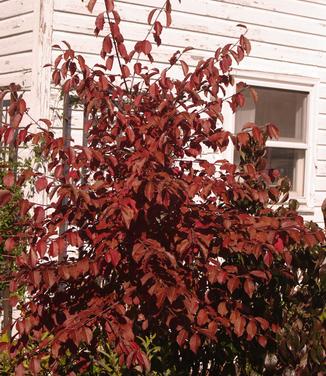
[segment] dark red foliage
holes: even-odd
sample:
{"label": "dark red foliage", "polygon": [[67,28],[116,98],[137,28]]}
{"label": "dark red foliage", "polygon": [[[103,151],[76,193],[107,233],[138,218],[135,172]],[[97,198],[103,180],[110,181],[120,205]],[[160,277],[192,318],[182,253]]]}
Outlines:
{"label": "dark red foliage", "polygon": [[[237,43],[220,48],[208,59],[199,61],[193,70],[180,58],[184,53],[177,52],[170,60],[171,66],[181,62],[184,79],[174,79],[168,76],[169,67],[162,71],[148,68],[138,59],[136,64],[129,62],[134,55],[144,54],[151,61],[152,44],[146,39],[135,44],[135,51],[127,51],[119,27],[120,20],[113,1],[105,0],[106,8],[96,19],[96,35],[109,23],[110,34],[105,36],[101,54],[107,64],[91,68],[68,45],[56,61],[53,72],[53,82],[62,87],[65,93],[74,92],[87,110],[88,120],[85,125],[88,137],[87,146],[66,146],[63,139],[54,137],[50,123],[44,120],[35,133],[26,132],[17,142],[41,146],[41,156],[48,161],[46,176],[36,171],[24,171],[27,175],[34,176],[37,192],[45,191],[52,201],[47,205],[36,204],[26,198],[21,200],[20,207],[24,230],[12,239],[27,246],[17,260],[18,269],[11,287],[14,292],[20,286],[26,286],[28,291],[20,316],[15,325],[17,333],[12,350],[13,355],[32,341],[36,346],[30,368],[37,374],[41,357],[50,350],[50,365],[55,371],[59,364],[57,360],[69,350],[82,365],[92,361],[98,340],[107,340],[125,365],[147,367],[149,362],[137,345],[135,336],[148,333],[164,333],[181,348],[188,348],[195,354],[202,345],[217,342],[222,335],[244,343],[251,341],[264,348],[279,330],[278,304],[274,304],[275,273],[288,280],[292,280],[291,253],[296,246],[312,247],[325,239],[320,228],[308,228],[295,210],[283,208],[276,210],[270,207],[283,197],[285,182],[275,174],[265,169],[264,146],[267,137],[277,137],[277,129],[271,124],[266,127],[250,124],[239,135],[232,135],[222,127],[224,106],[230,106],[234,110],[243,105],[245,84],[230,98],[225,98],[225,89],[235,82],[231,74],[233,59],[238,63],[251,51],[248,39],[243,34]],[[219,153],[227,148],[230,139],[242,155],[240,167],[220,159]],[[155,41],[159,44],[162,27],[152,10],[148,20],[153,27]],[[20,97],[11,111],[17,115],[17,127],[26,109],[25,102]],[[0,132],[2,141],[8,144],[12,139],[10,125],[4,125]],[[208,162],[202,155],[204,147],[216,152],[215,161]],[[168,27],[171,23],[171,6],[168,0],[164,9]],[[120,76],[111,71],[114,59],[120,64]],[[6,203],[10,198],[10,192],[2,189],[0,196]],[[77,355],[77,348],[83,343],[89,350]],[[9,172],[5,180],[9,187],[12,179]],[[89,1],[88,8],[92,11],[96,1]],[[45,331],[51,334],[44,339]],[[19,181],[24,182],[24,172]]]}

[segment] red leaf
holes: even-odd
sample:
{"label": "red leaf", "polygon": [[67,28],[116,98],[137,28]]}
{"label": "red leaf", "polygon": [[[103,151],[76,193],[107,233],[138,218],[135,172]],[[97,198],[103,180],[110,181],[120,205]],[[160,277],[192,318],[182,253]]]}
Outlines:
{"label": "red leaf", "polygon": [[217,282],[220,284],[224,284],[226,281],[227,277],[227,273],[224,271],[218,271],[217,274]]}
{"label": "red leaf", "polygon": [[54,171],[54,177],[57,179],[61,179],[59,178],[63,177],[64,169],[63,165],[61,164],[57,166],[56,167]]}
{"label": "red leaf", "polygon": [[152,19],[155,13],[155,12],[159,9],[155,8],[153,9],[149,12],[147,21],[150,26],[152,22]]}
{"label": "red leaf", "polygon": [[141,72],[142,68],[142,64],[140,63],[136,63],[134,66],[134,70],[135,74],[138,74],[138,76]]}
{"label": "red leaf", "polygon": [[24,376],[26,374],[25,369],[23,365],[24,364],[19,364],[15,369],[15,376]]}
{"label": "red leaf", "polygon": [[206,310],[205,309],[201,309],[198,313],[197,317],[197,321],[200,326],[206,325],[206,324],[208,321],[208,315]]}
{"label": "red leaf", "polygon": [[97,1],[98,0],[90,0],[88,3],[87,7],[90,12],[92,12],[95,5]]}
{"label": "red leaf", "polygon": [[9,171],[3,178],[3,184],[4,184],[6,188],[8,188],[12,187],[15,183],[15,176],[12,171]]}
{"label": "red leaf", "polygon": [[152,49],[152,44],[147,40],[146,39],[143,43],[143,50],[146,55],[150,54],[150,53]]}
{"label": "red leaf", "polygon": [[318,242],[316,238],[313,234],[304,234],[304,239],[306,244],[310,247],[312,247]]}
{"label": "red leaf", "polygon": [[262,271],[258,270],[252,270],[254,271],[250,271],[250,274],[256,277],[263,279],[267,279],[266,273]]}
{"label": "red leaf", "polygon": [[17,104],[18,110],[21,113],[19,114],[23,114],[26,110],[26,104],[25,100],[21,98],[21,100],[20,98]]}
{"label": "red leaf", "polygon": [[29,367],[33,375],[38,375],[41,370],[40,360],[34,357],[34,358],[31,359],[30,363],[30,367]]}
{"label": "red leaf", "polygon": [[246,132],[242,132],[237,135],[237,138],[240,145],[247,145],[250,139],[250,137],[248,133]]}
{"label": "red leaf", "polygon": [[142,40],[144,41],[139,41],[136,43],[134,48],[137,53],[141,53],[141,52],[145,54],[146,55],[150,54],[150,53],[152,49],[152,44],[147,40]]}
{"label": "red leaf", "polygon": [[106,61],[106,66],[108,70],[112,70],[114,60],[114,56],[109,56]]}
{"label": "red leaf", "polygon": [[47,187],[48,184],[47,179],[46,177],[41,177],[36,181],[35,185],[37,192],[39,192],[43,190]]}
{"label": "red leaf", "polygon": [[119,53],[123,59],[127,62],[129,59],[129,57],[125,46],[124,43],[119,43],[118,45],[118,49]]}
{"label": "red leaf", "polygon": [[279,130],[276,125],[272,124],[273,123],[268,123],[266,126],[267,133],[270,138],[278,139],[279,137]]}
{"label": "red leaf", "polygon": [[255,317],[255,319],[258,323],[259,322],[260,325],[263,330],[267,330],[269,327],[269,322],[261,317]]}
{"label": "red leaf", "polygon": [[105,0],[105,3],[106,9],[108,12],[112,12],[114,8],[114,0]]}
{"label": "red leaf", "polygon": [[27,213],[29,209],[30,209],[32,205],[28,200],[24,199],[20,200],[20,213],[19,213],[21,217],[24,217]]}
{"label": "red leaf", "polygon": [[259,336],[258,341],[259,344],[264,348],[265,348],[267,344],[267,340],[266,337],[262,336]]}
{"label": "red leaf", "polygon": [[158,21],[155,21],[154,26],[154,31],[156,35],[156,37],[159,37],[161,35],[163,28],[162,24]]}
{"label": "red leaf", "polygon": [[44,220],[45,216],[45,212],[43,208],[41,207],[36,207],[34,210],[34,220],[36,223],[40,223]]}
{"label": "red leaf", "polygon": [[55,274],[53,270],[45,270],[42,275],[43,275],[43,279],[45,282],[47,287],[50,288],[56,283],[56,278]]}
{"label": "red leaf", "polygon": [[166,3],[165,8],[166,12],[171,13],[172,9],[170,0],[167,0]]}
{"label": "red leaf", "polygon": [[113,46],[112,41],[109,35],[108,35],[103,39],[103,43],[102,48],[105,53],[111,53]]}
{"label": "red leaf", "polygon": [[266,254],[265,254],[263,259],[266,266],[270,267],[273,261],[273,257],[271,253],[267,251]]}
{"label": "red leaf", "polygon": [[122,65],[121,69],[122,77],[124,78],[128,78],[130,75],[130,71],[127,65]]}
{"label": "red leaf", "polygon": [[226,302],[221,302],[220,304],[219,302],[218,309],[217,307],[218,313],[222,316],[227,316],[225,315],[229,312],[228,311],[227,307]]}
{"label": "red leaf", "polygon": [[182,348],[186,340],[187,338],[188,340],[188,333],[185,329],[181,329],[178,334],[176,340],[179,346]]}
{"label": "red leaf", "polygon": [[239,278],[235,277],[231,278],[230,278],[227,283],[227,287],[231,294],[239,287],[240,282]]}
{"label": "red leaf", "polygon": [[123,220],[127,228],[129,229],[130,225],[131,222],[134,217],[134,213],[132,209],[128,206],[127,205],[123,205],[121,209],[121,212]]}
{"label": "red leaf", "polygon": [[90,344],[93,338],[93,334],[92,330],[88,327],[84,327],[82,328],[83,332],[83,335],[85,339],[85,341],[89,344]]}
{"label": "red leaf", "polygon": [[251,341],[255,336],[257,332],[257,326],[255,322],[255,320],[250,320],[246,328],[246,329],[248,336],[248,340]]}
{"label": "red leaf", "polygon": [[185,77],[188,73],[189,71],[189,68],[186,62],[182,60],[180,60],[180,61],[183,71]]}
{"label": "red leaf", "polygon": [[193,334],[190,340],[190,347],[191,351],[195,353],[196,354],[201,344],[201,340],[199,335],[197,334]]}
{"label": "red leaf", "polygon": [[6,145],[10,145],[13,141],[15,136],[15,132],[14,128],[8,128],[5,133],[4,138],[4,140]]}
{"label": "red leaf", "polygon": [[166,26],[169,27],[171,26],[172,22],[172,20],[171,13],[167,12],[166,13]]}
{"label": "red leaf", "polygon": [[4,243],[5,249],[9,252],[11,252],[15,247],[16,246],[15,241],[13,238],[8,238],[7,240],[6,238],[5,245]]}
{"label": "red leaf", "polygon": [[95,34],[98,35],[99,31],[103,30],[105,21],[104,18],[104,12],[100,13],[96,18],[95,24],[96,26],[96,30]]}
{"label": "red leaf", "polygon": [[257,141],[260,145],[263,145],[264,141],[263,136],[261,131],[258,127],[254,126],[253,126],[252,130],[253,136]]}
{"label": "red leaf", "polygon": [[145,187],[144,193],[146,198],[147,198],[149,202],[150,201],[153,199],[154,193],[154,186],[152,182],[148,182]]}
{"label": "red leaf", "polygon": [[249,55],[251,51],[251,45],[249,40],[243,35],[241,35],[240,40],[240,44],[242,48],[246,51],[247,55]]}
{"label": "red leaf", "polygon": [[136,243],[133,247],[133,249],[132,256],[135,261],[138,262],[143,258],[146,251],[146,248],[140,243]]}
{"label": "red leaf", "polygon": [[12,193],[10,191],[6,190],[1,190],[0,188],[0,207],[1,207],[5,205],[10,202],[10,201],[12,198]]}
{"label": "red leaf", "polygon": [[135,139],[135,135],[133,129],[131,127],[127,127],[126,129],[126,133],[129,141],[130,141],[131,144],[134,143]]}
{"label": "red leaf", "polygon": [[292,263],[292,256],[290,252],[289,251],[285,251],[287,252],[284,252],[284,258],[287,265],[290,266]]}
{"label": "red leaf", "polygon": [[112,264],[116,267],[119,263],[121,259],[121,254],[116,249],[112,249],[111,251],[110,249],[110,253]]}
{"label": "red leaf", "polygon": [[243,335],[245,328],[246,323],[246,319],[242,316],[239,315],[235,321],[234,326],[234,333],[239,337]]}
{"label": "red leaf", "polygon": [[35,286],[39,287],[42,279],[41,277],[41,273],[39,271],[35,270],[30,273],[30,278],[32,282],[34,285]]}
{"label": "red leaf", "polygon": [[63,254],[65,252],[66,248],[66,244],[64,240],[65,239],[59,238],[51,242],[49,249],[49,255],[52,257],[56,257]]}
{"label": "red leaf", "polygon": [[282,252],[284,249],[284,244],[282,238],[278,237],[275,243],[274,242],[274,247],[277,252]]}
{"label": "red leaf", "polygon": [[254,291],[255,291],[255,287],[254,282],[250,279],[246,279],[244,283],[244,289],[247,295],[248,295],[251,299]]}

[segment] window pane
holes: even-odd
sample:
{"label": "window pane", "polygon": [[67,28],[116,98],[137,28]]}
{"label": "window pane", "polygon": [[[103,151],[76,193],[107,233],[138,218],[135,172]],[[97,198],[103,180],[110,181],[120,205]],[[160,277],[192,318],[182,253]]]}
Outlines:
{"label": "window pane", "polygon": [[305,150],[284,148],[267,148],[267,169],[279,169],[281,176],[287,176],[290,180],[292,184],[291,192],[292,191],[301,196],[302,196],[304,191],[304,183],[305,154]]}
{"label": "window pane", "polygon": [[246,100],[245,106],[236,112],[236,131],[239,131],[246,122],[253,121],[259,125],[263,125],[269,122],[275,123],[280,131],[280,139],[291,141],[305,141],[305,129],[306,105],[308,93],[288,90],[270,88],[254,87],[258,95],[258,102],[255,104],[248,90],[244,92]]}

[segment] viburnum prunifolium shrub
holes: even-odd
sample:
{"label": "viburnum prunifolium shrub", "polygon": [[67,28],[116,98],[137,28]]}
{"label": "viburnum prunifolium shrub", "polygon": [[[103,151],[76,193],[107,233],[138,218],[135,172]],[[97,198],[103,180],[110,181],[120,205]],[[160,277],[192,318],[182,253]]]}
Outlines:
{"label": "viburnum prunifolium shrub", "polygon": [[[81,55],[76,55],[69,43],[54,62],[53,81],[66,94],[72,93],[86,109],[85,131],[87,135],[87,146],[68,145],[63,138],[56,138],[47,119],[38,120],[36,132],[23,127],[16,144],[38,145],[47,173],[31,170],[22,172],[21,183],[26,175],[35,177],[35,189],[48,195],[50,203],[41,205],[24,198],[19,203],[22,231],[12,236],[12,242],[28,244],[17,260],[18,271],[13,276],[11,287],[13,292],[23,285],[28,291],[20,306],[20,315],[15,324],[17,332],[9,348],[17,362],[16,375],[23,375],[26,366],[35,375],[47,366],[53,374],[94,374],[96,366],[101,363],[106,345],[118,358],[121,366],[132,372],[151,372],[150,357],[143,351],[138,336],[144,338],[156,335],[162,348],[166,346],[172,355],[176,372],[225,374],[248,349],[264,354],[270,344],[274,344],[282,323],[280,304],[288,281],[293,278],[292,258],[298,246],[308,249],[324,242],[324,233],[317,227],[307,227],[295,209],[274,207],[288,190],[288,183],[274,171],[267,171],[264,157],[266,137],[277,137],[277,128],[271,124],[259,126],[250,122],[237,136],[223,129],[222,107],[231,106],[233,112],[244,103],[244,84],[239,85],[233,96],[226,97],[226,89],[235,84],[231,72],[234,59],[238,64],[250,50],[250,43],[243,34],[236,43],[219,48],[207,59],[202,59],[193,70],[181,58],[190,48],[173,54],[166,69],[160,70],[142,61],[148,58],[151,64],[153,43],[148,39],[136,42],[132,51],[127,51],[120,29],[120,19],[113,0],[106,0],[104,11],[97,16],[95,34],[105,33],[98,65],[90,68]],[[152,11],[148,17],[155,43],[159,46],[163,26],[158,18],[165,14],[167,27],[171,24],[171,3],[167,0],[161,11]],[[221,160],[221,154],[231,141],[240,152],[240,166]],[[29,117],[24,100],[18,97],[10,112],[18,126],[23,115]],[[184,78],[176,79],[169,76],[169,69],[179,63],[182,68]],[[1,140],[8,144],[13,127],[5,124],[1,129]],[[216,152],[216,160],[208,162],[202,155],[203,148]],[[88,6],[91,12],[97,0],[90,0]],[[0,191],[1,197],[8,199],[8,192]]]}

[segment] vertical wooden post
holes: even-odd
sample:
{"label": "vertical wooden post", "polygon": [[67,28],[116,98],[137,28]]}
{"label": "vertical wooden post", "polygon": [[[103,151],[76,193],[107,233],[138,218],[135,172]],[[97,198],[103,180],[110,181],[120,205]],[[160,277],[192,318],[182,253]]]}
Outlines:
{"label": "vertical wooden post", "polygon": [[83,133],[82,144],[83,146],[87,146],[87,137],[86,124],[88,120],[87,107],[86,103],[82,106],[84,106],[83,111]]}
{"label": "vertical wooden post", "polygon": [[[2,294],[3,303],[2,301],[3,311],[3,326],[6,330],[7,335],[10,340],[11,337],[11,327],[13,319],[13,311],[12,307],[9,302],[10,296],[10,290],[7,282],[3,289]],[[18,133],[18,129],[15,130],[15,135],[13,140],[7,149],[8,150],[4,149],[3,156],[3,162],[11,168],[16,172],[17,166],[16,167],[17,159],[17,150],[15,142]],[[15,93],[11,93],[10,98],[10,103],[16,101]],[[6,269],[11,269],[12,265],[11,261],[6,261]],[[3,106],[3,101],[1,104],[1,124],[2,122],[2,117],[4,113]],[[13,119],[10,115],[10,126],[12,123]],[[6,118],[7,120],[7,113]]]}
{"label": "vertical wooden post", "polygon": [[43,118],[49,118],[50,110],[51,71],[51,67],[45,67],[43,66],[52,62],[52,40],[53,26],[54,0],[33,0],[35,4],[34,11],[33,47],[32,77],[31,88],[30,114],[36,119]]}
{"label": "vertical wooden post", "polygon": [[[64,148],[68,148],[70,146],[71,142],[71,110],[72,112],[71,103],[71,99],[69,93],[68,94],[64,94],[63,109],[63,119],[62,123],[63,127],[62,131],[62,135],[64,142]],[[59,234],[63,234],[67,229],[67,224],[65,223],[60,227],[59,232]],[[66,177],[69,171],[69,167],[66,163],[64,166],[64,174]],[[67,250],[65,250],[65,252],[59,257],[59,261],[64,260],[67,255]],[[67,202],[66,197],[63,201],[63,206]]]}
{"label": "vertical wooden post", "polygon": [[63,132],[64,146],[65,148],[70,146],[71,132],[71,114],[72,110],[71,105],[71,99],[69,94],[64,94],[63,109]]}

